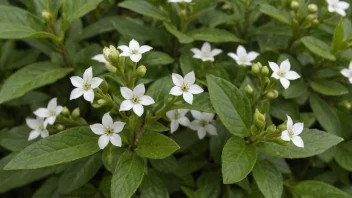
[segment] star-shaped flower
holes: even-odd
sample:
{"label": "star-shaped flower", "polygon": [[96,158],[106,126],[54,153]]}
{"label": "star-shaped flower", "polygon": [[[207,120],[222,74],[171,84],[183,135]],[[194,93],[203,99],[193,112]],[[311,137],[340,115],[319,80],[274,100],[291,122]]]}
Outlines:
{"label": "star-shaped flower", "polygon": [[223,51],[219,49],[215,49],[211,50],[211,45],[207,42],[205,42],[202,47],[201,49],[196,48],[192,48],[191,50],[194,54],[193,58],[200,59],[204,62],[207,61],[214,61],[214,57],[222,52]]}
{"label": "star-shaped flower", "polygon": [[72,85],[76,87],[71,93],[70,98],[70,100],[75,99],[83,95],[84,99],[92,103],[94,99],[94,93],[93,89],[97,88],[101,84],[103,80],[101,78],[95,77],[93,79],[92,68],[93,67],[89,67],[85,72],[84,71],[83,78],[76,76],[74,76],[70,78]]}
{"label": "star-shaped flower", "polygon": [[179,128],[179,124],[181,124],[183,126],[188,126],[190,122],[188,118],[185,115],[187,114],[188,110],[184,109],[175,109],[177,110],[172,110],[167,112],[166,114],[169,119],[170,119],[171,123],[170,122],[171,133],[173,133]]}
{"label": "star-shaped flower", "polygon": [[34,113],[35,115],[41,118],[47,118],[45,121],[49,124],[51,125],[54,124],[56,119],[57,115],[59,115],[63,109],[63,107],[57,105],[57,98],[54,98],[49,101],[47,108],[41,108],[37,109]]}
{"label": "star-shaped flower", "polygon": [[273,78],[281,80],[279,81],[286,90],[290,85],[290,81],[288,80],[295,80],[301,77],[300,76],[300,75],[294,71],[291,71],[290,68],[290,63],[288,59],[287,59],[282,62],[281,61],[280,67],[275,63],[273,62],[269,62],[269,65],[273,72],[272,75]]}
{"label": "star-shaped flower", "polygon": [[302,132],[304,128],[304,124],[302,123],[295,123],[293,126],[293,122],[290,116],[287,115],[287,129],[283,131],[281,135],[281,139],[285,141],[291,141],[298,147],[304,147],[304,143],[301,137],[299,136]]}
{"label": "star-shaped flower", "polygon": [[193,94],[198,94],[203,92],[204,90],[199,86],[195,84],[195,75],[193,71],[187,74],[186,74],[184,78],[180,75],[175,73],[172,74],[172,79],[175,86],[171,89],[170,94],[173,95],[178,96],[183,95],[184,100],[188,103],[191,104],[193,103]]}
{"label": "star-shaped flower", "polygon": [[347,68],[345,68],[341,70],[341,74],[347,78],[348,78],[349,81],[352,85],[352,60],[349,65],[349,66],[348,70]]}
{"label": "star-shaped flower", "polygon": [[117,121],[118,122],[113,122],[113,120],[109,113],[105,113],[102,119],[102,124],[96,124],[90,125],[90,128],[95,134],[100,135],[98,142],[100,149],[104,149],[108,144],[110,142],[114,145],[120,147],[122,146],[122,141],[120,135],[118,135],[119,131],[120,133],[124,127],[125,123]]}
{"label": "star-shaped flower", "polygon": [[38,118],[34,119],[26,119],[26,122],[29,128],[33,129],[32,130],[29,135],[28,140],[29,141],[30,141],[37,138],[39,135],[43,138],[48,137],[49,135],[49,133],[47,129],[46,130],[47,124],[43,118],[36,117]]}
{"label": "star-shaped flower", "polygon": [[134,62],[139,62],[142,57],[142,54],[151,50],[153,48],[147,45],[140,46],[138,42],[136,40],[132,39],[129,43],[129,46],[123,45],[122,45],[117,48],[123,51],[120,55],[121,56],[126,56],[130,57],[130,59]]}
{"label": "star-shaped flower", "polygon": [[239,45],[237,49],[237,54],[233,53],[228,53],[228,56],[235,60],[238,65],[244,65],[251,66],[253,61],[259,56],[259,53],[253,51],[248,53],[247,52],[245,48],[243,46]]}
{"label": "star-shaped flower", "polygon": [[335,12],[342,16],[346,16],[346,11],[344,11],[350,7],[349,3],[343,1],[337,0],[326,0],[328,4],[328,11],[331,12]]}
{"label": "star-shaped flower", "polygon": [[189,126],[192,130],[196,130],[199,138],[202,139],[206,136],[207,132],[208,133],[211,135],[217,135],[217,129],[210,123],[212,122],[215,115],[211,113],[199,112],[200,111],[191,110],[191,113],[195,120],[191,122]]}
{"label": "star-shaped flower", "polygon": [[139,84],[132,90],[126,87],[122,87],[120,88],[121,94],[126,100],[123,101],[120,106],[120,111],[127,111],[132,109],[132,107],[136,115],[141,116],[144,112],[143,104],[145,106],[146,106],[150,105],[155,103],[155,102],[152,97],[145,95],[145,88],[144,84]]}

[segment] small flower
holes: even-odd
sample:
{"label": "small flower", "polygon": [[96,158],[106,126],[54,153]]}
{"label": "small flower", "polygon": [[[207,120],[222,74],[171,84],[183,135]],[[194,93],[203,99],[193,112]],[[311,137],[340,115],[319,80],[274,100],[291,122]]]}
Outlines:
{"label": "small flower", "polygon": [[349,3],[343,1],[337,0],[326,0],[328,4],[328,11],[331,12],[335,12],[342,16],[345,16],[346,15],[346,11],[344,11],[350,7]]}
{"label": "small flower", "polygon": [[121,56],[126,56],[130,57],[130,59],[134,62],[139,62],[142,57],[142,54],[151,50],[153,48],[147,45],[140,46],[138,42],[136,40],[132,39],[129,44],[129,46],[123,45],[117,48],[123,51],[120,55]]}
{"label": "small flower", "polygon": [[352,60],[349,65],[349,68],[347,69],[345,68],[341,70],[341,74],[347,78],[348,78],[349,81],[352,85]]}
{"label": "small flower", "polygon": [[175,109],[177,110],[172,110],[167,112],[166,114],[169,119],[170,119],[171,123],[170,122],[171,133],[173,133],[179,128],[179,124],[181,124],[183,126],[188,126],[190,122],[188,118],[185,115],[187,114],[188,110],[182,109]]}
{"label": "small flower", "polygon": [[47,108],[41,108],[37,109],[34,113],[35,115],[41,118],[48,118],[44,121],[51,125],[55,123],[56,117],[58,115],[62,112],[63,108],[62,106],[58,106],[57,103],[57,98],[54,98],[49,101]]}
{"label": "small flower", "polygon": [[47,129],[46,130],[47,124],[43,118],[38,117],[35,119],[26,119],[26,122],[29,128],[33,129],[30,133],[28,139],[28,141],[30,141],[37,138],[39,135],[43,138],[48,137],[49,135],[49,133]]}
{"label": "small flower", "polygon": [[91,59],[105,64],[106,65],[110,65],[110,64],[105,58],[103,54],[98,54],[93,57]]}
{"label": "small flower", "polygon": [[259,54],[259,53],[253,51],[248,53],[247,52],[245,48],[243,46],[239,45],[237,49],[237,54],[233,53],[228,53],[228,56],[235,60],[238,65],[245,65],[250,66],[252,65],[252,61],[256,59]]}
{"label": "small flower", "polygon": [[192,130],[196,130],[199,138],[202,139],[204,138],[207,132],[211,135],[217,135],[217,129],[210,123],[212,122],[215,115],[211,113],[199,112],[200,111],[191,110],[191,113],[195,120],[191,122],[189,126]]}
{"label": "small flower", "polygon": [[304,147],[304,143],[302,139],[302,138],[298,135],[302,133],[304,126],[304,124],[302,123],[297,123],[293,125],[293,122],[290,116],[287,115],[288,120],[287,121],[287,129],[283,131],[281,135],[281,139],[285,141],[291,141],[298,147]]}
{"label": "small flower", "polygon": [[272,77],[276,79],[279,79],[282,85],[286,90],[290,85],[290,81],[288,80],[295,80],[301,77],[300,76],[300,75],[294,71],[290,71],[290,63],[288,59],[286,59],[280,64],[280,68],[276,63],[272,62],[269,62],[269,65],[272,70],[273,70]]}
{"label": "small flower", "polygon": [[211,47],[209,43],[207,42],[205,42],[202,47],[201,49],[193,48],[191,50],[194,54],[193,58],[200,59],[204,62],[207,61],[214,61],[214,56],[219,55],[223,51],[219,49],[215,49],[211,50]]}
{"label": "small flower", "polygon": [[143,104],[145,106],[146,106],[150,105],[155,103],[155,102],[152,97],[145,95],[145,88],[144,84],[138,84],[133,90],[133,91],[126,87],[121,87],[120,90],[122,95],[126,100],[123,101],[120,106],[120,111],[127,111],[132,109],[132,107],[136,115],[141,116],[144,112]]}
{"label": "small flower", "polygon": [[92,103],[94,99],[94,93],[93,89],[97,88],[101,84],[103,80],[101,78],[95,77],[93,79],[92,68],[93,67],[88,67],[90,68],[86,69],[83,75],[83,79],[81,78],[82,77],[74,76],[70,78],[72,85],[76,87],[71,93],[70,98],[70,100],[75,99],[83,95],[84,99]]}
{"label": "small flower", "polygon": [[176,3],[183,2],[189,3],[193,1],[191,0],[168,0],[168,2],[172,2]]}
{"label": "small flower", "polygon": [[203,92],[204,90],[199,86],[195,84],[195,75],[193,71],[187,74],[186,74],[184,78],[181,75],[174,73],[172,75],[173,84],[174,82],[175,86],[171,89],[170,94],[173,95],[178,96],[183,95],[184,100],[188,103],[191,104],[193,103],[193,95],[191,94],[198,94]]}
{"label": "small flower", "polygon": [[113,122],[113,120],[109,113],[105,113],[102,119],[102,124],[96,124],[90,125],[90,129],[97,135],[101,135],[98,141],[98,146],[99,144],[100,149],[103,149],[108,145],[109,141],[114,145],[120,147],[122,146],[122,141],[120,135],[118,135],[119,131],[120,133],[124,127],[125,123],[123,122]]}

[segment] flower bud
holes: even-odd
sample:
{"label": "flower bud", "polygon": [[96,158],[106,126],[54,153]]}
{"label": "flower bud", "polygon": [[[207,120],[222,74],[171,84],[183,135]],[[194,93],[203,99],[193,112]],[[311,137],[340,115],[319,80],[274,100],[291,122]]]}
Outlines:
{"label": "flower bud", "polygon": [[254,122],[258,129],[259,127],[260,129],[264,127],[265,125],[265,119],[266,121],[265,115],[260,113],[258,109],[256,109],[254,116]]}
{"label": "flower bud", "polygon": [[259,75],[260,69],[261,69],[259,64],[261,63],[257,64],[259,63],[256,63],[252,65],[252,72],[257,75],[258,73]]}
{"label": "flower bud", "polygon": [[136,71],[136,76],[140,78],[144,76],[146,74],[147,68],[143,65],[142,65],[138,67]]}
{"label": "flower bud", "polygon": [[307,15],[307,20],[311,22],[315,19],[316,19],[316,15],[314,14],[311,14]]}
{"label": "flower bud", "polygon": [[108,47],[104,47],[103,52],[104,58],[109,62],[110,62],[109,57],[109,55],[111,51]]}
{"label": "flower bud", "polygon": [[308,7],[308,12],[312,14],[315,14],[318,10],[318,8],[316,4],[309,4]]}
{"label": "flower bud", "polygon": [[106,104],[107,101],[104,99],[100,99],[96,102],[100,105],[102,105]]}
{"label": "flower bud", "polygon": [[296,1],[294,0],[292,1],[290,7],[291,5],[291,9],[295,11],[299,9],[299,3]]}
{"label": "flower bud", "polygon": [[287,121],[284,122],[278,126],[277,125],[277,130],[281,133],[283,131],[287,129]]}
{"label": "flower bud", "polygon": [[277,138],[273,141],[276,143],[281,145],[286,146],[290,143],[289,141],[285,141],[280,138]]}
{"label": "flower bud", "polygon": [[263,76],[267,76],[269,73],[270,72],[268,67],[266,66],[264,66],[261,71],[261,75]]}
{"label": "flower bud", "polygon": [[350,110],[351,108],[352,107],[350,102],[346,100],[344,100],[340,102],[341,106],[345,108],[346,110]]}
{"label": "flower bud", "polygon": [[315,25],[316,25],[320,23],[318,19],[315,19],[311,22]]}
{"label": "flower bud", "polygon": [[269,90],[271,91],[267,92],[266,97],[268,99],[274,99],[278,97],[279,95],[279,94],[277,90]]}
{"label": "flower bud", "polygon": [[252,125],[250,129],[251,130],[251,134],[254,135],[258,134],[259,132],[258,128],[254,125]]}
{"label": "flower bud", "polygon": [[111,72],[114,73],[116,73],[117,69],[117,68],[113,66],[109,63],[105,65],[106,69]]}
{"label": "flower bud", "polygon": [[65,106],[64,105],[62,112],[61,113],[62,115],[67,117],[68,115],[69,117],[70,113],[69,109]]}
{"label": "flower bud", "polygon": [[118,51],[114,46],[111,45],[109,46],[110,52],[108,56],[111,63],[115,65],[116,64],[118,64],[119,59],[119,55],[120,55]]}
{"label": "flower bud", "polygon": [[275,133],[276,129],[276,126],[273,124],[272,124],[268,126],[266,130],[266,133],[271,134],[271,133]]}
{"label": "flower bud", "polygon": [[93,108],[100,108],[102,105],[99,104],[95,102],[94,102],[91,104]]}
{"label": "flower bud", "polygon": [[45,22],[49,23],[50,22],[52,18],[52,14],[49,12],[45,10],[43,11],[42,12],[42,18],[43,18]]}
{"label": "flower bud", "polygon": [[56,128],[58,131],[62,131],[65,130],[65,126],[61,124],[57,124],[56,127]]}
{"label": "flower bud", "polygon": [[248,84],[247,84],[244,90],[245,90],[245,91],[248,95],[252,95],[253,93],[253,88]]}
{"label": "flower bud", "polygon": [[104,80],[103,80],[99,87],[103,92],[103,93],[107,93],[109,89],[109,87],[108,83]]}
{"label": "flower bud", "polygon": [[71,116],[74,118],[79,118],[80,116],[80,110],[81,109],[77,108],[73,110]]}

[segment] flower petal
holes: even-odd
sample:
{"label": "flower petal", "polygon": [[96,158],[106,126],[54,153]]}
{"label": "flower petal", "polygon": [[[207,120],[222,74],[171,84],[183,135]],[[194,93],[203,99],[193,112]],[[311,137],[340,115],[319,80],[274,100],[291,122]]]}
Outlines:
{"label": "flower petal", "polygon": [[34,119],[27,118],[26,120],[26,124],[27,124],[29,128],[34,129],[36,129],[40,124],[38,120]]}
{"label": "flower petal", "polygon": [[49,102],[47,108],[50,110],[54,110],[57,106],[57,98],[52,98]]}
{"label": "flower petal", "polygon": [[94,91],[91,89],[87,91],[83,94],[84,99],[92,103],[94,99]]}
{"label": "flower petal", "polygon": [[103,79],[97,77],[93,77],[95,78],[92,78],[91,83],[91,88],[94,89],[100,86],[100,85],[103,81]]}
{"label": "flower petal", "polygon": [[84,82],[84,81],[81,77],[75,76],[71,77],[70,78],[71,84],[76,87],[81,88]]}
{"label": "flower petal", "polygon": [[349,68],[350,71],[352,71],[352,61],[350,61]]}
{"label": "flower petal", "polygon": [[77,88],[73,89],[70,95],[70,100],[75,99],[83,95],[85,91],[81,88]]}
{"label": "flower petal", "polygon": [[184,100],[188,103],[191,104],[193,103],[193,94],[188,92],[184,92],[183,95]]}
{"label": "flower petal", "polygon": [[290,66],[291,68],[290,64],[289,59],[284,60],[282,63],[281,61],[280,68],[280,69],[286,72],[290,71]]}
{"label": "flower petal", "polygon": [[108,145],[109,141],[109,135],[108,137],[105,133],[104,135],[101,135],[98,141],[98,144],[100,149],[103,149]]}
{"label": "flower petal", "polygon": [[277,73],[279,71],[279,67],[276,63],[272,62],[268,62],[269,64],[269,66],[274,73]]}
{"label": "flower petal", "polygon": [[192,51],[194,54],[194,56],[192,57],[197,58],[201,58],[202,57],[202,53],[199,49],[195,48],[193,48],[189,50]]}
{"label": "flower petal", "polygon": [[234,53],[228,53],[227,55],[231,57],[233,59],[238,63],[237,61],[239,60],[238,56]]}
{"label": "flower petal", "polygon": [[106,128],[113,128],[113,120],[109,113],[105,113],[103,116],[102,121],[103,126]]}
{"label": "flower petal", "polygon": [[194,84],[190,86],[188,91],[193,94],[198,94],[204,92],[204,90],[199,86],[195,84]]}
{"label": "flower petal", "polygon": [[47,126],[47,124],[53,125],[54,124],[56,120],[56,116],[49,116],[45,121]]}
{"label": "flower petal", "polygon": [[293,126],[292,130],[293,132],[296,136],[302,133],[302,132],[304,128],[304,123],[295,123]]}
{"label": "flower petal", "polygon": [[48,109],[46,108],[41,108],[37,109],[37,110],[33,112],[36,116],[43,118],[49,117],[50,115],[50,113]]}
{"label": "flower petal", "polygon": [[63,108],[62,106],[58,106],[55,108],[55,112],[57,116],[58,115],[62,112]]}
{"label": "flower petal", "polygon": [[238,57],[245,56],[246,57],[247,56],[247,52],[245,48],[241,45],[239,45],[236,52]]}
{"label": "flower petal", "polygon": [[211,52],[211,54],[213,57],[218,55],[223,52],[222,51],[221,49],[220,49],[213,49]]}
{"label": "flower petal", "polygon": [[337,7],[340,9],[346,10],[347,9],[350,7],[349,3],[342,1],[341,1],[337,3]]}
{"label": "flower petal", "polygon": [[129,43],[129,48],[132,50],[138,50],[140,47],[139,43],[134,39],[132,39]]}
{"label": "flower petal", "polygon": [[34,130],[30,132],[28,139],[28,141],[30,141],[37,138],[40,134],[40,132]]}
{"label": "flower petal", "polygon": [[86,69],[83,75],[83,80],[86,81],[90,82],[93,76],[92,69],[92,67],[90,67]]}
{"label": "flower petal", "polygon": [[119,135],[115,133],[115,135],[114,133],[111,137],[110,135],[110,142],[114,145],[118,147],[121,147],[122,145],[122,141],[120,135]]}
{"label": "flower petal", "polygon": [[147,106],[155,103],[155,102],[152,97],[145,95],[143,96],[142,96],[138,99],[140,100],[139,103],[145,106]]}
{"label": "flower petal", "polygon": [[247,56],[247,61],[251,62],[252,61],[256,59],[259,55],[259,53],[255,52],[249,52]]}
{"label": "flower petal", "polygon": [[302,138],[299,136],[294,136],[296,137],[292,138],[292,142],[298,147],[304,148],[302,147],[304,147],[304,143]]}
{"label": "flower petal", "polygon": [[187,114],[189,110],[187,109],[178,109],[177,111],[179,112],[180,116],[185,116]]}
{"label": "flower petal", "polygon": [[171,110],[167,112],[166,111],[166,115],[169,119],[171,122],[171,120],[175,120],[175,114],[177,110]]}
{"label": "flower petal", "polygon": [[97,134],[98,135],[102,135],[106,133],[106,131],[105,127],[101,124],[94,124],[89,126],[93,133]]}
{"label": "flower petal", "polygon": [[170,124],[170,127],[171,131],[169,132],[173,133],[179,128],[179,124],[176,120],[172,120]]}
{"label": "flower petal", "polygon": [[140,54],[132,54],[130,57],[131,60],[136,63],[140,61],[142,57],[142,55]]}
{"label": "flower petal", "polygon": [[204,127],[202,127],[197,130],[197,134],[199,138],[199,139],[203,139],[206,135],[206,131]]}
{"label": "flower petal", "polygon": [[202,120],[203,118],[203,114],[200,112],[195,110],[191,110],[191,113],[194,119],[198,120]]}
{"label": "flower petal", "polygon": [[139,116],[139,117],[143,115],[144,111],[144,107],[140,104],[135,104],[133,107],[133,112],[134,110],[135,114]]}
{"label": "flower petal", "polygon": [[210,52],[211,50],[211,45],[207,42],[205,42],[202,46],[201,51],[204,52]]}
{"label": "flower petal", "polygon": [[301,77],[300,76],[300,75],[294,71],[288,71],[286,74],[286,78],[289,80],[295,80]]}
{"label": "flower petal", "polygon": [[286,130],[282,132],[281,135],[281,139],[285,141],[290,141],[291,139],[290,138],[287,130]]}
{"label": "flower petal", "polygon": [[182,117],[178,119],[178,123],[179,123],[183,126],[189,126],[190,122],[188,118],[186,117]]}
{"label": "flower petal", "polygon": [[116,122],[114,122],[112,127],[114,132],[114,133],[118,133],[122,131],[126,123],[118,121]]}
{"label": "flower petal", "polygon": [[195,75],[193,71],[191,72],[189,72],[189,73],[185,75],[184,80],[184,82],[188,84],[189,85],[193,85],[195,82]]}
{"label": "flower petal", "polygon": [[350,77],[350,73],[351,73],[349,69],[343,69],[340,71],[342,75],[348,78]]}
{"label": "flower petal", "polygon": [[181,75],[174,73],[172,73],[172,77],[173,83],[177,86],[181,87],[184,81],[183,77]]}
{"label": "flower petal", "polygon": [[132,90],[126,87],[120,87],[120,90],[121,94],[123,97],[124,98],[128,100],[130,100],[134,97],[132,96],[134,95]]}
{"label": "flower petal", "polygon": [[93,57],[91,59],[96,61],[99,62],[107,64],[108,62],[105,58],[103,54],[98,54]]}
{"label": "flower petal", "polygon": [[49,134],[48,130],[44,130],[43,132],[42,130],[40,134],[42,138],[45,138],[49,136]]}
{"label": "flower petal", "polygon": [[200,122],[199,120],[194,120],[189,124],[189,128],[191,128],[193,130],[197,130],[201,127]]}
{"label": "flower petal", "polygon": [[144,95],[145,93],[145,87],[143,83],[142,83],[138,85],[133,89],[133,91],[134,95],[139,97]]}
{"label": "flower petal", "polygon": [[153,49],[153,48],[147,45],[144,45],[140,47],[138,51],[139,54],[142,54],[149,51]]}
{"label": "flower petal", "polygon": [[285,89],[289,88],[290,84],[290,81],[285,78],[280,78],[280,82]]}
{"label": "flower petal", "polygon": [[211,113],[209,113],[203,112],[202,115],[202,119],[207,120],[205,121],[209,122],[213,121],[215,114]]}
{"label": "flower petal", "polygon": [[133,104],[131,100],[125,100],[120,104],[120,108],[119,111],[128,111],[132,109],[133,108]]}
{"label": "flower petal", "polygon": [[290,116],[288,114],[287,116],[287,129],[288,131],[292,131],[293,129],[293,122]]}
{"label": "flower petal", "polygon": [[169,94],[177,96],[182,95],[183,91],[182,91],[181,87],[177,86],[175,86],[170,90]]}
{"label": "flower petal", "polygon": [[217,129],[211,124],[209,124],[205,126],[206,131],[210,134],[213,135],[217,135]]}
{"label": "flower petal", "polygon": [[[118,49],[123,50],[121,51],[126,52],[130,53],[130,48],[129,47],[125,45],[120,45],[122,46],[118,46]],[[123,56],[121,53],[120,56]],[[127,56],[129,56],[128,54]]]}

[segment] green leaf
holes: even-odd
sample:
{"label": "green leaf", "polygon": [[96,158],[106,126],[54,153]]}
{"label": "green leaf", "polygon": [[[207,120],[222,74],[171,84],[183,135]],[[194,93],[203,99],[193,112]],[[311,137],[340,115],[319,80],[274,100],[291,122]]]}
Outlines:
{"label": "green leaf", "polygon": [[310,98],[310,105],[318,121],[323,128],[328,132],[336,135],[340,135],[341,133],[340,126],[340,122],[338,117],[335,111],[322,99],[316,95],[311,95]]}
{"label": "green leaf", "polygon": [[335,62],[336,58],[333,54],[330,53],[330,48],[325,42],[318,39],[314,37],[310,36],[306,36],[302,38],[301,39],[302,43],[313,53],[324,58]]}
{"label": "green leaf", "polygon": [[316,181],[303,181],[305,182],[300,182],[300,183],[293,187],[292,192],[296,195],[300,197],[309,198],[317,197],[322,198],[347,198],[352,196],[349,194],[331,185],[322,182]]}
{"label": "green leaf", "polygon": [[83,40],[97,35],[115,30],[115,27],[113,26],[114,22],[116,22],[124,19],[123,17],[119,16],[108,16],[110,17],[105,17],[96,22],[89,25],[83,29],[79,38],[81,40]]}
{"label": "green leaf", "polygon": [[150,96],[158,103],[164,104],[165,97],[168,97],[170,91],[173,86],[172,80],[171,76],[168,76],[160,78],[153,83],[148,89],[146,93],[146,95],[148,95]]}
{"label": "green leaf", "polygon": [[147,1],[133,0],[126,0],[128,1],[124,1],[118,4],[119,7],[122,7],[133,11],[140,14],[151,17],[158,20],[167,21],[169,20],[167,14],[156,7]]}
{"label": "green leaf", "polygon": [[304,83],[301,81],[294,81],[289,88],[284,90],[283,95],[285,98],[286,99],[298,98],[299,97],[303,95],[308,93],[308,86]]}
{"label": "green leaf", "polygon": [[334,157],[336,161],[340,166],[349,171],[352,171],[352,158],[351,154],[352,150],[352,141],[346,141],[348,142],[344,142],[338,145],[335,151]]}
{"label": "green leaf", "polygon": [[268,4],[261,4],[260,7],[260,11],[265,14],[275,19],[288,25],[291,25],[291,20],[289,16],[284,12],[279,10],[273,6],[272,6]]}
{"label": "green leaf", "polygon": [[168,32],[169,32],[179,40],[179,42],[183,44],[187,44],[193,42],[194,40],[193,38],[179,31],[176,27],[171,24],[164,22],[164,26]]}
{"label": "green leaf", "polygon": [[154,122],[154,123],[147,126],[146,130],[149,130],[155,132],[161,132],[170,131],[170,128],[165,126],[162,124],[158,122]]}
{"label": "green leaf", "polygon": [[148,174],[145,175],[141,184],[139,188],[141,198],[168,198],[169,196],[168,191],[163,181],[160,179],[155,171],[156,170],[148,170]]}
{"label": "green leaf", "polygon": [[102,160],[104,165],[107,170],[113,173],[115,171],[116,165],[118,161],[118,160],[125,150],[125,148],[113,146],[114,145],[110,144],[108,146],[104,148],[102,155]]}
{"label": "green leaf", "polygon": [[19,70],[10,76],[5,82],[2,87],[0,91],[0,104],[22,96],[26,93],[32,90],[45,85],[50,84],[62,78],[72,71],[73,69],[61,68],[51,63],[47,62],[42,62],[38,63],[35,63],[27,66]]}
{"label": "green leaf", "polygon": [[223,184],[231,184],[242,180],[250,173],[254,166],[256,162],[257,156],[257,152],[255,146],[246,144],[242,138],[236,137],[234,136],[228,140],[223,149],[222,156],[222,166]]}
{"label": "green leaf", "polygon": [[6,6],[0,5],[0,39],[18,39],[31,37],[42,38],[50,38],[55,40],[59,39],[56,36],[48,32],[46,27],[44,23],[39,18],[32,14],[26,11],[16,7],[12,6]]}
{"label": "green leaf", "polygon": [[98,136],[91,131],[89,127],[75,127],[56,134],[40,140],[34,143],[27,147],[23,150],[17,155],[6,165],[5,170],[28,169],[35,169],[53,165],[65,163],[91,155],[99,151],[98,143]]}
{"label": "green leaf", "polygon": [[37,189],[32,197],[33,198],[39,198],[50,197],[54,197],[56,196],[52,196],[57,194],[58,183],[58,179],[56,176],[52,176],[50,177],[44,181],[44,183],[39,187],[41,188]]}
{"label": "green leaf", "polygon": [[216,197],[220,197],[221,191],[221,174],[218,172],[209,172],[200,176],[198,180],[197,179],[197,184],[198,190],[196,190],[194,194],[197,195],[194,197],[209,198]]}
{"label": "green leaf", "polygon": [[115,169],[111,182],[111,197],[115,198],[116,197],[130,197],[134,194],[141,183],[143,178],[144,173],[145,163],[143,159],[134,153],[133,153],[127,149],[123,155],[120,158]]}
{"label": "green leaf", "polygon": [[188,109],[200,111],[202,112],[215,113],[215,111],[212,104],[211,103],[210,98],[208,93],[202,93],[200,94],[194,95],[193,104],[191,105],[185,102],[182,104],[172,106],[171,109]]}
{"label": "green leaf", "polygon": [[331,49],[334,54],[340,50],[344,50],[347,46],[347,44],[348,43],[344,42],[344,33],[343,20],[340,20],[340,21],[336,28],[335,29],[334,33],[333,38]]}
{"label": "green leaf", "polygon": [[169,156],[173,153],[180,148],[175,141],[168,137],[159,133],[157,133],[150,132],[144,134],[138,139],[136,152],[141,156],[153,159],[160,159],[165,158]]}
{"label": "green leaf", "polygon": [[344,86],[341,84],[334,81],[324,80],[317,80],[313,81],[309,81],[310,85],[311,86],[313,90],[324,95],[332,96],[336,96],[348,94],[348,89]]}
{"label": "green leaf", "polygon": [[227,31],[222,29],[210,28],[199,28],[201,29],[196,29],[191,31],[186,34],[191,37],[195,40],[206,41],[215,43],[234,42],[244,42],[233,34]]}
{"label": "green leaf", "polygon": [[270,162],[266,160],[257,160],[256,164],[254,167],[252,172],[255,180],[259,188],[263,194],[266,198],[281,198],[283,190],[283,179],[281,174],[279,170]]}
{"label": "green leaf", "polygon": [[75,1],[69,0],[65,0],[63,4],[63,8],[62,14],[64,19],[70,22],[74,21],[74,20],[79,18],[83,16],[89,12],[95,9],[103,0],[73,0]]}
{"label": "green leaf", "polygon": [[177,169],[179,169],[179,166],[177,161],[175,157],[171,155],[172,156],[166,157],[168,158],[158,159],[153,159],[149,160],[152,166],[152,167],[161,172],[166,173],[176,174],[177,173]]}
{"label": "green leaf", "polygon": [[161,52],[155,51],[151,51],[153,52],[146,53],[143,57],[141,61],[141,64],[143,64],[147,66],[147,67],[152,66],[166,65],[170,64],[174,62],[174,59],[169,56],[168,54]]}
{"label": "green leaf", "polygon": [[244,137],[249,134],[249,129],[252,123],[252,111],[250,102],[247,96],[240,90],[234,85],[227,81],[217,77],[208,74],[207,79],[208,87],[211,101],[216,112],[220,118],[226,128],[233,134],[237,136]]}
{"label": "green leaf", "polygon": [[91,178],[97,173],[100,168],[102,164],[101,157],[101,155],[102,154],[98,153],[93,155],[79,160],[74,163],[64,172],[60,178],[59,183],[59,192],[65,194],[69,193],[81,187],[85,184],[88,183]]}
{"label": "green leaf", "polygon": [[314,129],[305,129],[301,134],[301,138],[303,139],[304,143],[304,148],[297,147],[292,142],[288,145],[281,145],[276,143],[270,142],[264,142],[257,144],[258,149],[270,155],[285,158],[304,158],[320,154],[344,140],[337,136],[321,131]]}
{"label": "green leaf", "polygon": [[30,130],[26,125],[22,125],[22,126],[15,127],[10,130],[6,132],[0,133],[0,145],[5,148],[12,151],[19,151],[23,149],[32,143],[31,141],[28,141],[28,138]]}

